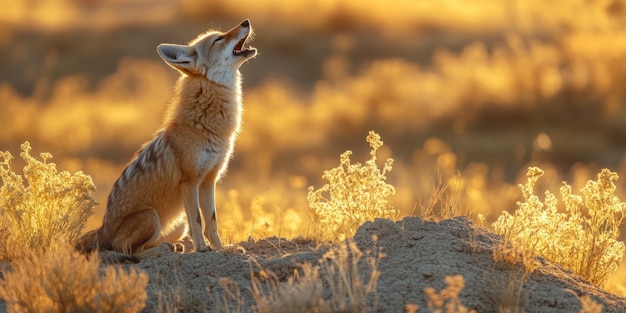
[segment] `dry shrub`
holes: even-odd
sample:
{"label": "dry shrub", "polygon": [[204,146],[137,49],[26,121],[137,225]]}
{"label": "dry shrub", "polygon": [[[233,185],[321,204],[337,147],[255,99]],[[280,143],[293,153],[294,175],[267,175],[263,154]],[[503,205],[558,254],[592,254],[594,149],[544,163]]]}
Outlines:
{"label": "dry shrub", "polygon": [[144,308],[147,297],[146,288],[148,281],[148,277],[145,273],[134,269],[126,270],[121,267],[111,266],[99,270],[99,259],[94,255],[87,259],[69,245],[65,244],[55,249],[50,249],[42,254],[32,251],[24,254],[18,262],[13,262],[11,270],[3,271],[0,283],[0,297],[5,301],[10,312],[138,312]]}
{"label": "dry shrub", "polygon": [[[567,183],[563,182],[560,190],[562,202],[565,208],[565,214],[557,211],[558,202],[556,196],[548,191],[543,203],[534,193],[534,187],[543,172],[540,168],[530,167],[527,173],[527,182],[520,186],[525,202],[518,202],[518,207],[513,216],[505,211],[492,226],[496,232],[504,236],[507,240],[516,241],[525,248],[565,267],[596,285],[602,285],[611,273],[616,270],[623,256],[624,243],[618,240],[620,226],[623,222],[626,204],[621,202],[614,194],[616,187],[614,183],[618,178],[617,174],[605,169],[598,174],[597,181],[589,181],[582,190],[583,196],[574,195]],[[588,213],[583,215],[581,207]]]}
{"label": "dry shrub", "polygon": [[366,138],[371,148],[370,154],[372,158],[363,165],[359,163],[352,164],[350,159],[351,151],[344,152],[340,157],[340,166],[324,172],[322,177],[329,182],[316,191],[313,187],[309,187],[308,199],[310,207],[316,215],[316,237],[327,240],[341,240],[353,237],[358,227],[366,221],[376,218],[387,218],[394,219],[399,212],[388,205],[388,197],[395,193],[394,187],[386,182],[386,174],[392,170],[393,159],[387,159],[382,170],[378,168],[376,153],[383,143],[379,135],[371,130]]}
{"label": "dry shrub", "polygon": [[80,234],[89,216],[93,214],[94,207],[96,203],[91,194],[95,189],[91,177],[80,172],[72,174],[66,171],[58,172],[55,164],[47,162],[52,156],[48,153],[41,153],[41,161],[29,155],[32,146],[26,141],[21,147],[22,151],[21,156],[26,164],[23,170],[23,176],[17,174],[12,171],[10,162],[12,155],[8,152],[0,152],[0,178],[2,182],[0,189],[0,237],[0,261],[8,261],[20,256],[24,251],[33,250],[45,250],[54,247],[60,243],[73,242]]}
{"label": "dry shrub", "polygon": [[324,313],[329,312],[352,312],[357,313],[375,311],[377,306],[377,285],[380,274],[377,268],[380,260],[384,256],[377,247],[365,254],[367,263],[371,271],[367,274],[360,272],[358,264],[365,255],[353,241],[327,251],[317,265],[306,263],[302,265],[302,276],[297,273],[282,283],[277,275],[269,271],[261,270],[252,280],[252,287],[256,305],[254,311],[259,313],[296,312]]}
{"label": "dry shrub", "polygon": [[458,297],[461,291],[464,287],[464,281],[463,276],[459,275],[454,276],[446,276],[444,279],[447,285],[447,287],[439,292],[435,292],[434,288],[428,287],[424,289],[424,292],[428,298],[427,303],[430,312],[437,313],[476,313],[476,311],[467,309],[461,302]]}

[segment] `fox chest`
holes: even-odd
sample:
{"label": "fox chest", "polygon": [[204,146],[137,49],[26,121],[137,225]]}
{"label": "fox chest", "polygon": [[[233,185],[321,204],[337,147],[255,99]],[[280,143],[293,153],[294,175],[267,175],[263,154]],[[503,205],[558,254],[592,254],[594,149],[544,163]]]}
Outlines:
{"label": "fox chest", "polygon": [[204,176],[206,173],[211,172],[217,168],[221,168],[230,156],[232,149],[227,145],[213,145],[207,144],[197,151],[193,157],[193,163],[195,167],[195,172],[200,176]]}

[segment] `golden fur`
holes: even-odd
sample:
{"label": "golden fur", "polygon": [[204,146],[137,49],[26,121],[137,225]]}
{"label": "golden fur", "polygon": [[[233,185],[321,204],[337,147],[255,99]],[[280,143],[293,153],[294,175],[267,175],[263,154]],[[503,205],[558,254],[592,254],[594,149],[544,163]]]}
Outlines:
{"label": "golden fur", "polygon": [[215,184],[225,170],[232,153],[236,136],[240,126],[242,109],[239,67],[246,61],[256,55],[256,49],[242,47],[252,31],[249,21],[245,20],[242,24],[224,33],[211,31],[201,35],[188,45],[163,44],[158,47],[158,52],[166,63],[181,72],[163,126],[152,140],[148,142],[138,151],[115,183],[109,196],[102,226],[98,229],[87,233],[79,239],[77,246],[81,251],[109,250],[128,254],[138,259],[159,255],[172,251],[174,244],[189,232],[194,243],[195,251],[207,251],[205,235],[213,249],[219,250],[223,249],[218,233],[215,212]]}

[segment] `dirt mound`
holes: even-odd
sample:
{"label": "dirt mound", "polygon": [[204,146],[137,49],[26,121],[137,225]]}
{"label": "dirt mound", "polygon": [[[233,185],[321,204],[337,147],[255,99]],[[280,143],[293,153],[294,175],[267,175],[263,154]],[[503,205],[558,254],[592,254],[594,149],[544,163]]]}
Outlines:
{"label": "dirt mound", "polygon": [[[377,264],[381,274],[378,284],[377,312],[405,312],[405,304],[418,304],[422,312],[427,312],[427,298],[423,290],[429,286],[438,291],[446,287],[444,280],[445,276],[462,275],[466,284],[458,296],[462,304],[478,312],[495,312],[504,290],[515,287],[515,280],[523,271],[521,265],[507,268],[494,263],[492,253],[501,237],[471,223],[467,218],[462,217],[436,222],[424,221],[416,217],[408,217],[398,222],[382,219],[362,224],[353,240],[363,252],[375,245],[382,248],[385,257]],[[253,303],[251,290],[250,272],[256,272],[261,268],[274,272],[280,281],[286,280],[301,268],[302,263],[317,263],[330,247],[321,247],[315,242],[304,240],[287,240],[276,238],[270,238],[259,241],[241,243],[242,249],[231,252],[211,252],[200,254],[174,254],[156,259],[144,260],[136,266],[146,270],[150,276],[149,297],[146,311],[152,311],[169,306],[188,311],[213,310],[215,301],[232,301],[233,297],[219,283],[227,278],[239,285],[240,293],[237,297],[246,305]],[[521,291],[520,305],[525,312],[578,312],[582,307],[579,297],[587,295],[596,302],[604,306],[603,312],[626,312],[626,299],[611,294],[589,284],[582,279],[542,258],[537,258],[538,267],[526,280]],[[359,267],[366,271],[368,267],[363,259]]]}

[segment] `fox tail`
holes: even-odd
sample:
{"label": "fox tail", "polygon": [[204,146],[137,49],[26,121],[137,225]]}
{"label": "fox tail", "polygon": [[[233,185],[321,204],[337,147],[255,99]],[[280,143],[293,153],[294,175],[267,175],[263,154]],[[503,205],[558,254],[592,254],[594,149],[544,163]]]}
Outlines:
{"label": "fox tail", "polygon": [[80,252],[86,254],[90,254],[98,249],[98,239],[97,230],[93,230],[86,233],[79,238],[76,243],[75,248]]}
{"label": "fox tail", "polygon": [[127,254],[119,252],[106,250],[104,251],[99,251],[99,244],[97,230],[93,230],[86,233],[78,239],[75,248],[80,252],[84,254],[89,258],[94,252],[98,252],[98,256],[102,264],[125,264],[138,263],[139,259]]}

